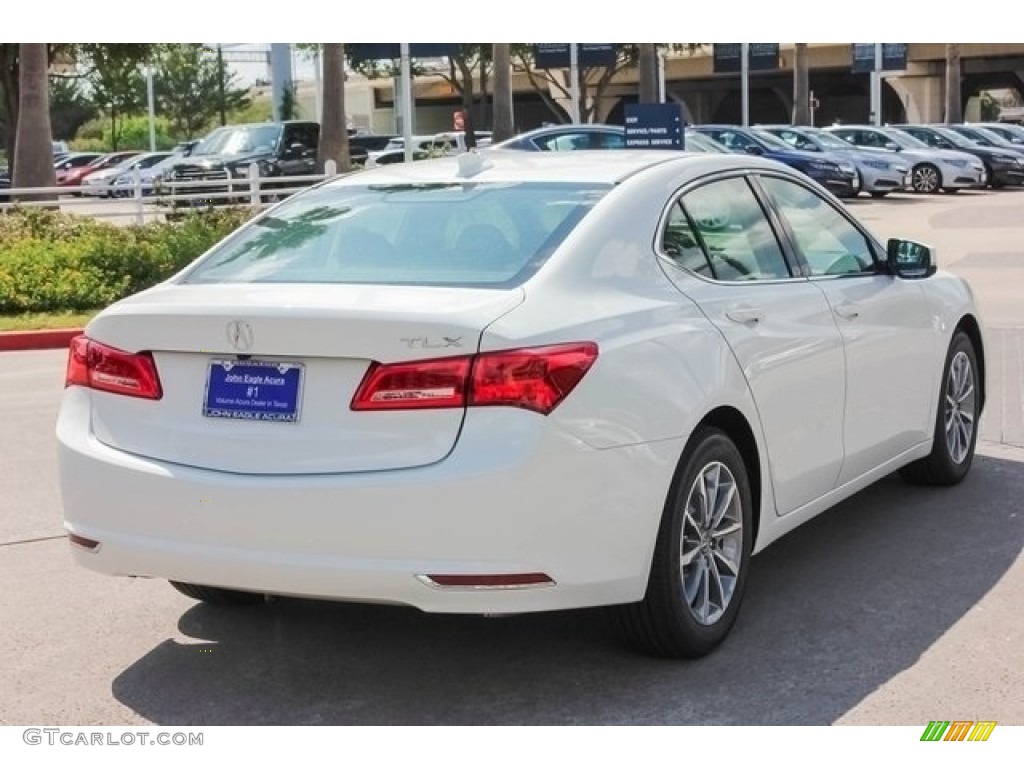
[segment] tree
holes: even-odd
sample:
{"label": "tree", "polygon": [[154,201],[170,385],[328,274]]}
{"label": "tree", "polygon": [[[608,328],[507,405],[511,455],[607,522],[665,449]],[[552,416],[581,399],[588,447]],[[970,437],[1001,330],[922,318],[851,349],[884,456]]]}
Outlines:
{"label": "tree", "polygon": [[960,44],[946,44],[945,49],[945,107],[944,122],[949,123],[958,123],[962,121],[961,67]]}
{"label": "tree", "polygon": [[281,100],[279,108],[281,120],[291,120],[296,119],[299,115],[298,104],[296,98],[294,86],[289,84],[283,88]]}
{"label": "tree", "polygon": [[46,43],[20,43],[19,99],[14,158],[13,187],[56,187],[49,106],[49,59]]}
{"label": "tree", "polygon": [[793,81],[794,85],[794,94],[792,120],[794,125],[805,125],[810,124],[810,101],[808,52],[806,43],[794,43]]}
{"label": "tree", "polygon": [[97,116],[97,105],[83,93],[78,77],[55,76],[50,74],[50,108],[51,122],[54,138],[68,140],[73,139],[82,126]]}
{"label": "tree", "polygon": [[324,43],[323,48],[323,87],[322,116],[317,158],[317,171],[324,173],[327,159],[335,160],[338,172],[347,172],[350,168],[350,159],[344,93],[345,82],[344,65],[344,43]]}
{"label": "tree", "polygon": [[506,43],[494,43],[493,48],[493,119],[493,141],[498,142],[509,138],[514,134],[513,97],[511,79],[511,60],[510,45]]}
{"label": "tree", "polygon": [[112,149],[117,151],[121,124],[125,116],[142,109],[146,103],[146,84],[139,67],[144,59],[128,46],[129,50],[120,50],[121,46],[116,44],[104,45],[91,44],[87,54],[90,66],[88,80],[94,100],[101,109],[105,107],[110,118]]}
{"label": "tree", "polygon": [[638,55],[639,103],[644,104],[658,103],[658,53],[656,44],[644,43],[638,45]]}
{"label": "tree", "polygon": [[202,133],[219,114],[247,108],[251,102],[246,88],[236,87],[237,74],[224,74],[222,81],[222,62],[215,51],[196,43],[165,45],[156,62],[155,90],[161,113],[169,119],[177,135],[189,139]]}

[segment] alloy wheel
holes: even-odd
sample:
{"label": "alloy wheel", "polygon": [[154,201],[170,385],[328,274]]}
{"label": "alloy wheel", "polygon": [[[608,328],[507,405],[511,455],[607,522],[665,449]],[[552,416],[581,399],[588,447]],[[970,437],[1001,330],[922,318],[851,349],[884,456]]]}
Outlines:
{"label": "alloy wheel", "polygon": [[735,592],[743,550],[743,520],[741,499],[734,476],[727,466],[721,462],[715,461],[706,465],[694,481],[686,501],[680,545],[680,558],[683,597],[694,619],[704,626],[715,624],[728,608]]}
{"label": "alloy wheel", "polygon": [[951,361],[945,391],[944,421],[946,443],[950,458],[956,464],[962,463],[970,450],[976,420],[974,377],[970,359],[964,351],[958,351]]}

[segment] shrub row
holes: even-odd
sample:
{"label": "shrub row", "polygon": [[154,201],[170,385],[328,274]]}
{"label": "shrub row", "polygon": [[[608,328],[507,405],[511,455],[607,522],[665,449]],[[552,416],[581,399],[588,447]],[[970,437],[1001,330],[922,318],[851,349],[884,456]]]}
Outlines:
{"label": "shrub row", "polygon": [[75,311],[99,308],[158,283],[178,271],[242,223],[250,214],[249,209],[224,209],[187,215],[182,221],[129,226],[116,226],[88,218],[39,209],[13,210],[0,215],[0,313]]}

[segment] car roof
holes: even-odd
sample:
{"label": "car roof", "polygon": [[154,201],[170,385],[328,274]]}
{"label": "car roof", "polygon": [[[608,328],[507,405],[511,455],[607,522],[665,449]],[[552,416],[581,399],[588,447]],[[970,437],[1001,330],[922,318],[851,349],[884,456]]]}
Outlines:
{"label": "car roof", "polygon": [[[491,148],[454,157],[391,165],[351,174],[329,182],[328,186],[351,186],[371,184],[416,184],[465,181],[508,182],[556,182],[614,184],[645,170],[667,163],[692,164],[716,162],[716,169],[759,167],[778,168],[777,164],[744,155],[694,153],[672,150],[584,150],[569,152],[538,153]],[[460,165],[472,165],[474,155],[484,166],[477,172],[460,173]]]}

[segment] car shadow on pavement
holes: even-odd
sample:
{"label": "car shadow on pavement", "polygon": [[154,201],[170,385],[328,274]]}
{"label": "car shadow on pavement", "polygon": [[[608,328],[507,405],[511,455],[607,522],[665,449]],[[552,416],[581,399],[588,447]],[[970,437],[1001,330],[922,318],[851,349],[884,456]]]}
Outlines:
{"label": "car shadow on pavement", "polygon": [[1024,491],[1021,463],[979,455],[969,479],[952,489],[914,488],[891,476],[792,533],[753,559],[748,592],[734,633],[716,653],[699,661],[660,660],[634,655],[617,643],[600,609],[498,618],[429,615],[405,608],[282,599],[257,608],[222,610],[199,604],[181,615],[178,630],[196,642],[165,641],[112,681],[116,699],[159,725],[272,724],[392,725],[471,724],[663,724],[828,725],[909,666],[986,594],[1014,562],[1024,545],[1024,515],[1015,514]]}

